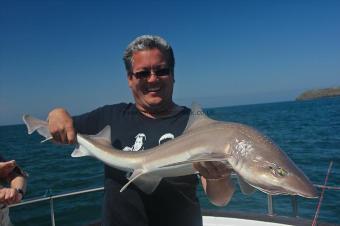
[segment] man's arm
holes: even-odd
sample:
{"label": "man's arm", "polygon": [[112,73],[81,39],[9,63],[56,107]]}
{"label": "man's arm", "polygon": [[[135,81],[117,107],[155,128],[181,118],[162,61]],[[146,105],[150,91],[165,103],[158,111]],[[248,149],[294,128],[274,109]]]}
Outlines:
{"label": "man's arm", "polygon": [[194,167],[200,172],[202,185],[205,192],[211,203],[217,206],[224,206],[228,204],[233,194],[235,189],[230,177],[231,171],[226,165],[220,162],[205,162],[201,163],[194,163]]}
{"label": "man's arm", "polygon": [[51,111],[48,116],[48,124],[49,130],[55,142],[65,144],[74,144],[76,141],[76,134],[77,132],[85,134],[94,134],[99,132],[105,125],[102,128],[98,123],[104,121],[102,120],[108,117],[112,117],[110,110],[112,108],[99,108],[90,112],[80,115],[73,117],[68,113],[66,109],[60,108],[56,108]]}

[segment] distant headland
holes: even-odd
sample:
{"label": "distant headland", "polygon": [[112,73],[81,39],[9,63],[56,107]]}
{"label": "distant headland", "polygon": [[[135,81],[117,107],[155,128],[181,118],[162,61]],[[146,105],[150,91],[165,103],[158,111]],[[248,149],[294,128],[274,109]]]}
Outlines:
{"label": "distant headland", "polygon": [[340,96],[340,87],[334,87],[330,88],[318,89],[308,90],[299,95],[296,99],[297,100],[310,100],[322,98],[329,97]]}

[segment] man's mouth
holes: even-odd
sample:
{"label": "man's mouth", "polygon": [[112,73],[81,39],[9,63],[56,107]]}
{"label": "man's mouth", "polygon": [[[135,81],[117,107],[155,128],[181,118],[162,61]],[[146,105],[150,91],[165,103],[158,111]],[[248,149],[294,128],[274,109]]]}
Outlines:
{"label": "man's mouth", "polygon": [[157,92],[161,90],[160,87],[150,87],[152,88],[148,88],[147,91],[150,92]]}

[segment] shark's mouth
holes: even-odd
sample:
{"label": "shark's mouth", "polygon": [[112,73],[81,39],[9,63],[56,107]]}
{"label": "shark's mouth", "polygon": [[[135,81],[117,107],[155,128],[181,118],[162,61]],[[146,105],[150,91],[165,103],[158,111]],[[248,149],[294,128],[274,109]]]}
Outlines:
{"label": "shark's mouth", "polygon": [[255,187],[256,189],[260,190],[260,191],[270,195],[296,195],[296,193],[291,192],[291,193],[286,190],[284,190],[278,187],[270,187],[270,189],[261,188],[257,186],[251,184],[251,186]]}

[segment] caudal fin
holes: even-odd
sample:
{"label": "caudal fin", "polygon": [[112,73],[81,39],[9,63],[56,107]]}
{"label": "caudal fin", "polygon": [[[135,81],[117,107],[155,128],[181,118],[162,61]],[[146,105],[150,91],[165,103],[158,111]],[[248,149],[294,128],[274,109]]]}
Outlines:
{"label": "caudal fin", "polygon": [[28,134],[31,134],[36,131],[46,139],[50,139],[52,137],[49,131],[47,122],[33,117],[25,114],[24,116],[23,114],[23,120],[26,125],[28,130]]}

